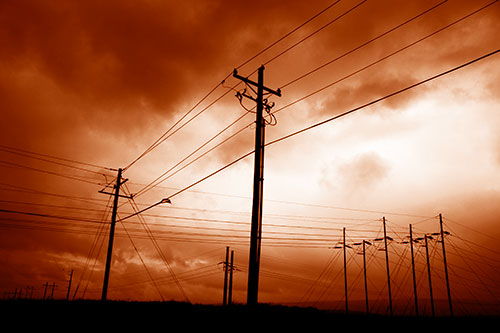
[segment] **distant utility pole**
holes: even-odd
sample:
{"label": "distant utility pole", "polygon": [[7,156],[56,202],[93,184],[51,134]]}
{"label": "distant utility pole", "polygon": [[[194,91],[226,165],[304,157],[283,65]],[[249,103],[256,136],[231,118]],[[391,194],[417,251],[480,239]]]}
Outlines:
{"label": "distant utility pole", "polygon": [[228,291],[228,299],[227,304],[230,305],[232,304],[232,294],[233,280],[234,262],[234,250],[231,250],[230,265],[230,273]]}
{"label": "distant utility pole", "polygon": [[46,298],[46,295],[48,286],[48,282],[47,282],[43,285],[44,287],[43,300],[47,299]]}
{"label": "distant utility pole", "polygon": [[52,287],[51,293],[50,300],[53,300],[54,291],[56,286],[57,286],[55,282],[52,282],[54,283],[50,286]]}
{"label": "distant utility pole", "polygon": [[430,263],[428,247],[428,240],[429,236],[428,235],[424,235],[425,244],[426,254],[427,264],[428,276],[429,288],[431,307],[431,313],[433,317],[435,316],[435,312],[434,303],[432,286],[431,275]]}
{"label": "distant utility pole", "polygon": [[366,260],[366,244],[371,245],[371,243],[367,241],[363,240],[362,242],[363,256],[363,262],[364,282],[365,295],[366,311],[367,315],[369,312],[368,290],[367,287],[367,279]]}
{"label": "distant utility pole", "polygon": [[111,223],[110,230],[107,255],[105,269],[105,273],[102,291],[102,295],[101,300],[106,302],[107,296],[107,292],[109,280],[110,269],[112,256],[112,252],[116,220],[118,201],[119,197],[131,198],[127,196],[123,196],[119,194],[120,186],[124,184],[128,179],[124,179],[122,182],[122,169],[119,167],[116,184],[114,187],[115,190],[114,193],[104,192],[104,189],[98,192],[110,195],[114,195],[114,201],[113,206]]}
{"label": "distant utility pole", "polygon": [[224,278],[223,297],[223,304],[224,306],[227,305],[227,297],[228,277],[228,272],[229,264],[228,266],[229,260],[229,246],[227,246],[226,249],[226,254],[224,264],[223,266],[224,270]]}
{"label": "distant utility pole", "polygon": [[449,305],[450,314],[453,318],[454,313],[453,312],[452,302],[450,288],[448,273],[446,256],[445,247],[444,235],[449,233],[443,231],[443,223],[442,214],[439,214],[440,226],[441,244],[442,242],[443,259],[445,272],[445,276],[447,289]]}
{"label": "distant utility pole", "polygon": [[415,266],[414,257],[413,239],[412,230],[412,226],[410,223],[409,227],[410,237],[409,239],[411,252],[411,261],[412,265],[413,283],[414,295],[415,307],[415,312],[417,317],[419,316],[417,291],[416,282]]}
{"label": "distant utility pole", "polygon": [[344,275],[345,303],[345,312],[348,313],[348,295],[347,280],[347,276],[346,253],[346,242],[345,233],[346,229],[344,226],[343,231],[343,253],[344,271]]}
{"label": "distant utility pole", "polygon": [[393,313],[391,289],[390,278],[389,260],[388,253],[387,237],[386,230],[386,220],[384,216],[383,218],[383,225],[384,237],[385,251],[386,261],[387,279],[388,287],[389,307],[391,317]]}
{"label": "distant utility pole", "polygon": [[66,300],[67,302],[69,299],[70,291],[71,287],[73,272],[73,268],[70,273],[69,283],[68,286]]}
{"label": "distant utility pole", "polygon": [[[233,280],[234,262],[233,264],[234,258],[234,252],[235,251],[231,250],[231,258],[229,262],[229,246],[226,247],[226,259],[223,263],[224,271],[224,280],[223,301],[223,305],[232,305],[232,290]],[[229,281],[228,278],[228,272],[229,274]]]}
{"label": "distant utility pole", "polygon": [[257,97],[255,98],[245,94],[244,96],[253,100],[256,102],[256,122],[255,145],[254,178],[252,212],[249,263],[247,305],[252,306],[258,304],[258,290],[262,225],[263,178],[264,172],[265,120],[263,116],[264,107],[269,110],[272,106],[268,105],[264,103],[264,92],[279,96],[281,96],[280,90],[273,90],[264,86],[264,65],[258,69],[258,82],[255,82],[245,77],[238,75],[235,68],[233,76],[246,84],[257,88]]}

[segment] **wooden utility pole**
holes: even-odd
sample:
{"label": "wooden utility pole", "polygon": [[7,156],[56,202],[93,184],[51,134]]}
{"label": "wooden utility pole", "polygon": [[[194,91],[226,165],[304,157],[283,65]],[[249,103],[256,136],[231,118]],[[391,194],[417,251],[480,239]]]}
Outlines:
{"label": "wooden utility pole", "polygon": [[226,249],[226,254],[224,264],[223,266],[224,270],[224,277],[223,296],[223,304],[224,306],[227,305],[227,300],[228,296],[227,295],[228,283],[228,279],[229,259],[229,246],[227,246]]}
{"label": "wooden utility pole", "polygon": [[48,286],[48,282],[47,282],[43,285],[44,287],[43,300],[47,299],[46,298],[46,295]]}
{"label": "wooden utility pole", "polygon": [[345,233],[346,229],[344,226],[343,231],[343,251],[344,271],[344,275],[345,303],[345,312],[348,313],[348,294],[347,283],[346,256],[346,242]]}
{"label": "wooden utility pole", "polygon": [[264,169],[265,121],[263,114],[264,107],[270,110],[270,105],[264,105],[264,91],[274,95],[281,96],[280,90],[275,91],[264,86],[264,65],[258,69],[258,83],[237,74],[237,69],[234,70],[233,76],[251,86],[257,87],[257,97],[255,98],[245,94],[244,96],[253,100],[256,102],[256,122],[255,145],[254,176],[251,226],[250,245],[248,283],[247,300],[247,304],[251,306],[258,304],[258,290],[260,259],[262,224],[262,212]]}
{"label": "wooden utility pole", "polygon": [[453,311],[451,295],[449,280],[448,273],[446,255],[445,246],[444,235],[445,233],[443,229],[443,225],[442,214],[439,214],[440,226],[441,244],[442,242],[443,259],[445,272],[445,276],[447,289],[449,306],[450,316],[454,315]]}
{"label": "wooden utility pole", "polygon": [[70,276],[68,286],[66,299],[68,302],[69,298],[70,292],[72,280],[73,272],[73,268],[70,273]]}
{"label": "wooden utility pole", "polygon": [[431,278],[431,274],[430,263],[428,247],[428,235],[424,235],[425,244],[426,254],[427,264],[428,276],[429,288],[431,307],[431,311],[433,318],[435,315],[434,303],[433,296],[432,283]]}
{"label": "wooden utility pole", "polygon": [[128,179],[122,180],[122,169],[119,167],[116,184],[114,187],[115,190],[114,193],[108,193],[101,190],[100,193],[109,194],[114,195],[114,200],[112,214],[110,230],[106,262],[104,279],[102,291],[102,295],[101,300],[106,302],[107,296],[107,291],[108,287],[110,270],[112,255],[114,236],[116,221],[118,202],[119,197],[123,197],[130,198],[119,194],[120,186],[124,184]]}
{"label": "wooden utility pole", "polygon": [[230,263],[230,270],[228,292],[228,299],[227,304],[230,305],[232,304],[232,292],[233,280],[234,262],[234,250],[231,250]]}
{"label": "wooden utility pole", "polygon": [[54,291],[56,286],[57,286],[55,282],[52,282],[54,283],[50,286],[52,287],[51,293],[50,300],[53,300]]}
{"label": "wooden utility pole", "polygon": [[388,287],[389,307],[390,314],[392,317],[393,312],[392,303],[392,296],[391,292],[390,275],[389,262],[388,251],[387,238],[386,229],[386,220],[384,216],[383,219],[383,226],[384,236],[385,252],[386,260],[387,280]]}
{"label": "wooden utility pole", "polygon": [[363,253],[363,262],[364,282],[365,296],[366,308],[366,312],[368,315],[369,311],[368,293],[367,286],[367,280],[366,261],[366,244],[372,244],[366,241],[364,239],[362,243]]}
{"label": "wooden utility pole", "polygon": [[409,239],[411,252],[411,261],[412,265],[413,283],[414,295],[415,307],[415,312],[417,317],[419,316],[417,291],[416,282],[415,266],[414,257],[413,239],[412,230],[412,226],[410,223],[409,228],[410,235]]}

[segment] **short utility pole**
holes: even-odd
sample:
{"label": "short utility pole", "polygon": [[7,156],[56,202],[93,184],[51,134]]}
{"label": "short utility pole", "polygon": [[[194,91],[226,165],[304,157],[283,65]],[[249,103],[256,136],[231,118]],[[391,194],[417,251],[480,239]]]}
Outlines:
{"label": "short utility pole", "polygon": [[255,145],[254,176],[252,210],[250,244],[248,282],[247,305],[252,306],[258,304],[258,290],[262,225],[262,210],[264,170],[265,122],[263,115],[264,108],[269,111],[272,106],[265,103],[264,96],[264,92],[278,96],[282,96],[279,89],[276,91],[264,86],[264,65],[258,68],[258,82],[255,82],[246,77],[239,76],[235,68],[232,76],[242,81],[253,89],[252,86],[257,88],[257,95],[255,98],[245,94],[242,95],[256,102],[256,122]]}
{"label": "short utility pole", "polygon": [[346,314],[349,312],[348,307],[348,297],[347,278],[347,270],[346,251],[346,242],[345,233],[346,229],[344,226],[343,231],[343,253],[344,273],[344,281],[345,301],[345,310]]}
{"label": "short utility pole", "polygon": [[103,189],[98,192],[110,195],[114,195],[114,200],[112,214],[110,230],[106,262],[105,269],[105,273],[102,291],[102,295],[101,300],[106,301],[107,297],[107,293],[109,280],[110,268],[111,264],[114,236],[116,221],[118,201],[119,197],[131,198],[128,196],[124,196],[119,194],[120,188],[128,179],[124,179],[122,182],[122,171],[121,167],[118,171],[116,185],[114,185],[114,193],[105,192]]}
{"label": "short utility pole", "polygon": [[450,316],[454,315],[453,311],[451,295],[448,273],[446,256],[444,235],[449,233],[444,231],[443,228],[443,221],[442,214],[439,214],[440,228],[440,233],[442,246],[443,258],[444,265],[445,275],[447,290],[449,306]]}
{"label": "short utility pole", "polygon": [[229,258],[229,246],[226,247],[226,251],[225,260],[223,265],[224,271],[224,278],[223,297],[223,304],[224,306],[227,305],[227,301],[228,281]]}
{"label": "short utility pole", "polygon": [[227,304],[230,305],[232,304],[232,296],[233,280],[234,262],[234,250],[231,250],[230,263],[230,274],[229,278],[228,295]]}
{"label": "short utility pole", "polygon": [[[234,260],[234,252],[235,251],[231,250],[230,261],[229,260],[229,245],[226,248],[226,254],[225,261],[220,263],[224,264],[223,265],[224,273],[224,278],[223,303],[222,301],[223,306],[230,305],[232,304],[232,290],[233,282]],[[229,281],[228,278],[228,272],[229,274]]]}
{"label": "short utility pole", "polygon": [[388,289],[389,305],[389,312],[391,316],[393,315],[392,296],[391,292],[390,275],[389,263],[387,239],[388,239],[386,232],[386,219],[387,218],[383,217],[383,226],[384,236],[385,252],[386,260],[387,280]]}
{"label": "short utility pole", "polygon": [[419,315],[418,306],[417,287],[416,282],[415,265],[414,256],[414,252],[413,241],[414,243],[412,231],[412,226],[410,223],[409,228],[409,239],[411,254],[412,271],[413,281],[414,296],[415,308],[415,313],[418,318]]}
{"label": "short utility pole", "polygon": [[66,298],[66,301],[70,300],[69,299],[70,292],[71,288],[73,273],[74,270],[72,269],[70,273],[70,276],[68,286]]}
{"label": "short utility pole", "polygon": [[363,256],[363,264],[364,280],[365,300],[366,313],[369,314],[369,305],[368,296],[367,279],[366,260],[366,244],[371,245],[371,243],[367,241],[363,240],[362,242]]}
{"label": "short utility pole", "polygon": [[435,316],[435,312],[433,294],[432,284],[431,275],[430,260],[429,256],[428,243],[428,239],[432,237],[430,236],[426,235],[424,235],[425,245],[426,254],[427,266],[428,275],[429,291],[431,307],[431,312],[433,318]]}

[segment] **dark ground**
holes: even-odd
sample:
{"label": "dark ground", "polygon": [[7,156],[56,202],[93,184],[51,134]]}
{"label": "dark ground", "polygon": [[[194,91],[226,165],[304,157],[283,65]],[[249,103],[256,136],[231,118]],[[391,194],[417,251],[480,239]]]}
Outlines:
{"label": "dark ground", "polygon": [[235,305],[227,307],[211,305],[202,305],[174,302],[141,302],[109,301],[104,303],[99,301],[77,301],[6,300],[1,301],[0,318],[4,326],[10,327],[2,332],[15,331],[26,331],[23,329],[38,329],[70,332],[76,329],[91,329],[98,332],[110,330],[114,332],[124,330],[145,332],[151,330],[164,332],[197,331],[205,329],[226,331],[237,330],[279,331],[288,330],[312,332],[323,330],[329,331],[360,332],[367,330],[404,332],[422,330],[426,332],[444,328],[472,328],[489,330],[500,323],[500,317],[485,316],[467,317],[439,317],[435,318],[423,317],[418,318],[396,316],[392,317],[375,315],[369,316],[362,314],[345,314],[315,309],[262,304],[252,309],[242,305]]}

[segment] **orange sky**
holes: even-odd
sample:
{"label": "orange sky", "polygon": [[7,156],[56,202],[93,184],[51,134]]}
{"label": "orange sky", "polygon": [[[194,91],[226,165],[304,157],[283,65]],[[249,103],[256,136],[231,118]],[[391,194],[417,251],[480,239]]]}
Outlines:
{"label": "orange sky", "polygon": [[[106,246],[108,196],[97,192],[116,177],[115,169],[128,166],[213,88],[218,87],[180,123],[216,102],[124,172],[129,193],[138,192],[246,112],[229,88],[239,82],[229,75],[235,67],[245,77],[265,63],[265,86],[282,90],[282,97],[271,96],[278,124],[265,127],[268,142],[361,105],[499,49],[500,9],[498,2],[454,0],[396,1],[341,1],[247,63],[255,55],[334,2],[330,1],[153,1],[105,1],[3,1],[0,5],[0,109],[2,113],[0,136],[1,289],[5,297],[17,288],[34,287],[34,297],[41,297],[44,282],[57,282],[56,297],[64,298],[70,271],[74,270],[73,288],[79,284],[77,297],[100,298]],[[453,298],[498,304],[497,280],[490,280],[498,266],[500,176],[499,58],[497,54],[416,88],[266,148],[265,159],[263,248],[259,300],[291,304],[307,301],[327,307],[343,308],[342,256],[336,246],[346,226],[349,243],[381,237],[382,216],[388,219],[392,276],[399,313],[413,313],[409,247],[402,243],[412,222],[418,236],[439,231],[438,213],[443,214],[448,232]],[[172,203],[149,210],[144,216],[190,302],[219,303],[222,297],[222,268],[226,245],[235,250],[236,266],[234,301],[245,303],[252,187],[253,157],[249,157],[173,198]],[[109,295],[110,299],[185,300],[166,266],[136,216],[117,225]],[[184,162],[191,160],[239,130],[229,141],[134,200],[143,209],[200,179],[253,149],[254,139],[253,112],[248,115]],[[376,243],[369,254],[370,296],[374,311],[386,312],[385,260]],[[364,300],[360,249],[352,249],[349,255],[349,298]],[[432,263],[438,299],[446,299],[440,244],[434,241]],[[421,298],[428,299],[424,250],[419,246],[417,265]],[[120,199],[119,217],[125,217],[134,211],[125,199]],[[336,58],[332,63],[299,80],[293,80]],[[336,81],[333,85],[293,105],[288,105]],[[152,285],[147,270],[159,288]],[[250,109],[253,101],[242,101]],[[422,16],[400,25],[427,10]]]}

